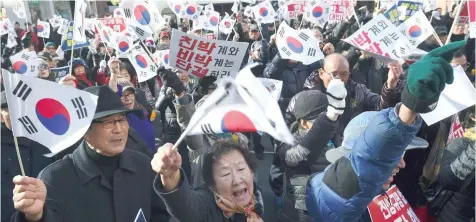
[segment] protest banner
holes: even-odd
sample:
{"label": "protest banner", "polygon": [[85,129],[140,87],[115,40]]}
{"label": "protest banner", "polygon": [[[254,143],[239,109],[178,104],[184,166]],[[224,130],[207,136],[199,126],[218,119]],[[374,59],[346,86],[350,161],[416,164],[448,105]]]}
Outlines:
{"label": "protest banner", "polygon": [[229,77],[234,77],[239,70],[243,59],[248,47],[248,43],[213,40],[209,40],[196,36],[187,34],[178,30],[174,29],[172,33],[171,45],[169,53],[169,64],[170,66],[181,70],[200,78],[210,75],[220,78]]}
{"label": "protest banner", "polygon": [[287,10],[287,19],[297,19],[299,14],[301,14],[304,10],[304,5],[302,4],[290,4],[286,6]]}
{"label": "protest banner", "polygon": [[403,63],[402,55],[403,56],[407,55],[411,50],[409,41],[402,34],[383,14],[379,14],[349,37],[342,40],[362,50],[390,58]]}
{"label": "protest banner", "polygon": [[[124,18],[97,18],[99,19],[95,19],[100,22],[106,26],[110,27],[114,32],[121,32],[125,30],[126,30],[126,24],[124,20]],[[95,31],[97,33],[99,33],[96,26]]]}
{"label": "protest banner", "polygon": [[398,5],[393,5],[393,6],[383,13],[385,17],[397,27],[400,25],[399,16],[399,12],[397,6]]}
{"label": "protest banner", "polygon": [[[333,23],[340,22],[346,19],[346,18],[350,18],[353,14],[354,7],[355,5],[352,0],[324,0],[321,2],[324,2],[331,6],[330,9],[328,20],[329,23]],[[313,5],[311,0],[309,4]]]}
{"label": "protest banner", "polygon": [[459,115],[457,114],[456,114],[452,117],[452,121],[449,134],[448,137],[446,145],[447,144],[448,144],[455,139],[460,138],[462,138],[464,135],[464,129],[459,119]]}
{"label": "protest banner", "polygon": [[394,184],[389,190],[387,190],[385,195],[380,195],[374,198],[371,203],[367,206],[372,222],[390,221],[393,222],[407,221],[410,222],[420,222],[420,221],[406,199],[403,195]]}
{"label": "protest banner", "polygon": [[283,81],[266,78],[258,78],[266,89],[271,93],[272,97],[276,99],[276,101],[279,101],[281,92],[282,91]]}
{"label": "protest banner", "polygon": [[50,73],[55,76],[55,81],[58,82],[65,76],[68,74],[69,70],[69,66],[63,66],[65,67],[52,68],[50,69]]}
{"label": "protest banner", "polygon": [[476,38],[476,1],[469,1],[467,2],[468,6],[468,10],[469,24],[469,28],[470,38]]}
{"label": "protest banner", "polygon": [[[398,1],[398,6],[401,7],[405,7],[406,9],[406,14],[404,19],[399,19],[405,21],[418,11],[423,9],[423,3],[414,1]],[[401,15],[402,17],[404,16],[402,15]]]}
{"label": "protest banner", "polygon": [[65,35],[63,35],[61,45],[61,49],[64,51],[71,50],[72,48],[73,42],[74,44],[74,48],[77,49],[89,46],[90,43],[86,41],[87,42],[80,42],[74,41],[72,40],[73,36],[73,21],[70,21],[68,24],[68,29]]}
{"label": "protest banner", "polygon": [[472,1],[467,1],[463,4],[462,9],[457,19],[457,24],[468,24],[469,22],[469,9],[468,4]]}
{"label": "protest banner", "polygon": [[471,82],[468,78],[465,72],[461,66],[453,67],[454,76],[454,80],[452,84],[447,84],[440,96],[437,105],[435,109],[429,113],[421,114],[422,118],[428,126],[429,126],[442,120],[463,110],[476,104],[476,90]]}

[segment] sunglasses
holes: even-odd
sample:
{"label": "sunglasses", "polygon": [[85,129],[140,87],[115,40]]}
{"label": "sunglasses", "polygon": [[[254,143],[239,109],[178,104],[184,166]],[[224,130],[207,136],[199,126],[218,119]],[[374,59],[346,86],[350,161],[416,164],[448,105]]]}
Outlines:
{"label": "sunglasses", "polygon": [[49,66],[48,64],[43,64],[45,63],[39,65],[39,67],[40,70],[46,70],[50,67]]}

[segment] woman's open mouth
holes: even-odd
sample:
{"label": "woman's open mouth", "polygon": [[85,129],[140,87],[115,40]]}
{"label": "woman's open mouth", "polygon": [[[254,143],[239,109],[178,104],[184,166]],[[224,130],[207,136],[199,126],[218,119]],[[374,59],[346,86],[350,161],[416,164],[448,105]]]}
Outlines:
{"label": "woman's open mouth", "polygon": [[248,193],[247,188],[244,188],[238,191],[234,192],[233,191],[233,196],[236,201],[239,202],[243,201],[248,195],[247,195]]}

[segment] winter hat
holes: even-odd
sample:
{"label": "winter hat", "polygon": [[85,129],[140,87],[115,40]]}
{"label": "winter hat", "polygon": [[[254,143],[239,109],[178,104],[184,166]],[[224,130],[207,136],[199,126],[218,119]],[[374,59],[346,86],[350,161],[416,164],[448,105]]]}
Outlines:
{"label": "winter hat", "polygon": [[[79,66],[85,66],[83,67],[87,68],[87,64],[85,63],[83,59],[79,58],[74,58],[72,62],[72,65],[73,69]],[[69,63],[68,61],[68,65],[71,65],[70,61]]]}
{"label": "winter hat", "polygon": [[319,114],[327,110],[328,102],[327,96],[323,93],[317,90],[309,90],[298,93],[296,101],[294,107],[294,114],[297,120],[313,120],[317,118]]}
{"label": "winter hat", "polygon": [[[336,161],[345,155],[351,152],[353,147],[355,143],[365,130],[370,122],[377,116],[381,113],[377,111],[367,111],[369,112],[364,112],[355,117],[349,122],[344,131],[343,136],[343,141],[341,146],[327,151],[325,154],[327,160],[332,163]],[[405,150],[427,148],[429,145],[427,141],[423,139],[418,137],[414,137],[410,144],[407,146]]]}
{"label": "winter hat", "polygon": [[51,42],[47,42],[45,45],[45,48],[52,47],[56,48],[57,47],[55,43]]}
{"label": "winter hat", "polygon": [[448,31],[446,27],[444,26],[436,26],[434,29],[436,34],[439,36],[443,36],[448,35]]}
{"label": "winter hat", "polygon": [[40,52],[37,54],[38,58],[42,59],[46,61],[52,61],[52,55],[51,57],[50,53],[43,51],[41,52]]}

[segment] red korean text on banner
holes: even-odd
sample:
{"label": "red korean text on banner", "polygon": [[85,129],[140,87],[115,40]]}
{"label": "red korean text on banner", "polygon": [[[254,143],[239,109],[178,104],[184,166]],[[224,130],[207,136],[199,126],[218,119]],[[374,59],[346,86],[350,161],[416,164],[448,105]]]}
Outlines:
{"label": "red korean text on banner", "polygon": [[304,4],[290,4],[286,7],[288,7],[289,17],[291,19],[297,19],[299,14],[303,14],[302,13],[304,10]]}
{"label": "red korean text on banner", "polygon": [[[181,69],[194,75],[200,78],[204,77],[209,73],[208,65],[213,61],[212,54],[212,50],[216,48],[216,44],[201,40],[193,39],[187,36],[182,36],[179,41],[179,50],[177,54],[177,59],[176,64],[177,68]],[[197,49],[197,53],[194,52],[195,47]]]}
{"label": "red korean text on banner", "polygon": [[[96,19],[105,25],[109,27],[115,32],[121,32],[125,30],[126,28],[126,24],[123,18],[98,18],[100,19]],[[95,29],[96,33],[98,33],[97,26]]]}
{"label": "red korean text on banner", "polygon": [[205,33],[204,38],[208,40],[212,40],[215,39],[215,34],[213,33],[209,33],[207,34],[206,35]]}
{"label": "red korean text on banner", "polygon": [[[329,22],[337,22],[342,21],[349,17],[348,13],[351,12],[351,14],[354,8],[354,4],[352,0],[324,0],[324,2],[325,2],[331,6],[331,12],[329,15],[329,19],[328,17]],[[351,11],[350,7],[351,8],[353,9]]]}
{"label": "red korean text on banner", "polygon": [[469,17],[468,2],[465,2],[458,18],[458,24],[468,24],[469,22]]}
{"label": "red korean text on banner", "polygon": [[476,22],[476,1],[472,0],[471,1],[467,1],[467,5],[468,11],[469,21],[472,22]]}
{"label": "red korean text on banner", "polygon": [[448,144],[455,139],[460,138],[462,138],[464,135],[464,129],[459,119],[459,118],[458,114],[455,114],[452,119],[452,121],[448,138],[447,143]]}
{"label": "red korean text on banner", "polygon": [[390,58],[390,55],[386,52],[384,53],[380,47],[380,43],[376,41],[373,41],[369,38],[368,33],[369,32],[363,31],[362,32],[355,36],[355,38],[351,39],[351,41],[355,46],[362,47],[367,44],[369,45],[367,49],[364,49],[369,52]]}
{"label": "red korean text on banner", "polygon": [[411,222],[421,222],[418,218],[403,195],[394,184],[386,193],[385,195],[380,195],[374,198],[368,206],[368,210],[370,214],[372,222],[380,222],[384,221],[393,222],[402,222],[406,221]]}

